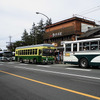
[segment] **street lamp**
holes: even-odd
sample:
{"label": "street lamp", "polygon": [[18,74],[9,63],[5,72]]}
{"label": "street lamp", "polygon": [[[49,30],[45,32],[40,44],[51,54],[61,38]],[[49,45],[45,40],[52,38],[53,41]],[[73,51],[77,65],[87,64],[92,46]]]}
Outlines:
{"label": "street lamp", "polygon": [[[48,19],[49,25],[48,26],[50,25],[50,18],[44,14],[39,12],[36,12],[36,14],[40,14],[44,16]],[[50,35],[49,37],[49,42],[50,40]],[[49,31],[50,33],[50,28]],[[49,28],[50,27],[48,27],[48,28]]]}
{"label": "street lamp", "polygon": [[49,20],[47,21],[50,21],[49,17],[42,13],[38,12],[36,12],[36,14],[40,14],[44,16]]}

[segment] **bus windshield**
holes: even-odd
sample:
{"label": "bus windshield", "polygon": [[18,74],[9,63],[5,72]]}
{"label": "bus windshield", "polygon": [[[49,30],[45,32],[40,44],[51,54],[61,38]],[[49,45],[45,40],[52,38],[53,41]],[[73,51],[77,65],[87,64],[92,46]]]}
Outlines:
{"label": "bus windshield", "polygon": [[54,49],[43,49],[43,56],[54,56]]}
{"label": "bus windshield", "polygon": [[5,57],[12,57],[12,53],[10,52],[4,52],[3,55]]}

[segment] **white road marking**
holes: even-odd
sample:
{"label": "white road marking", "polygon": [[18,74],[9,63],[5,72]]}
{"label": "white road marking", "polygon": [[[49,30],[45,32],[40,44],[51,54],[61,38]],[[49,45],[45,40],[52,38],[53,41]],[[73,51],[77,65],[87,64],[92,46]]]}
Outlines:
{"label": "white road marking", "polygon": [[43,72],[56,74],[65,75],[76,77],[78,77],[90,79],[100,80],[100,77],[98,77],[88,76],[75,74],[65,73],[52,71],[44,70],[31,68],[22,67],[18,66],[13,66],[16,68],[18,68],[30,70],[32,71],[32,70],[36,71],[40,71]]}
{"label": "white road marking", "polygon": [[15,62],[8,62],[8,64],[15,64]]}
{"label": "white road marking", "polygon": [[5,62],[0,62],[0,63],[4,63]]}
{"label": "white road marking", "polygon": [[74,70],[85,71],[93,71],[91,69],[87,69],[75,68],[64,68],[70,70]]}
{"label": "white road marking", "polygon": [[3,65],[4,63],[5,62],[0,62],[0,65]]}
{"label": "white road marking", "polygon": [[29,65],[27,64],[18,64],[21,65]]}
{"label": "white road marking", "polygon": [[45,65],[36,65],[39,67],[49,67],[51,66]]}

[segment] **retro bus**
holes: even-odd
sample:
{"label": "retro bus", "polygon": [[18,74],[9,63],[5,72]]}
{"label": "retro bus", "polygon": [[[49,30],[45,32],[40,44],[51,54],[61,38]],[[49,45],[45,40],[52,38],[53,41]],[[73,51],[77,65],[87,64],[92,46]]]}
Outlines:
{"label": "retro bus", "polygon": [[77,64],[81,67],[83,68],[87,68],[91,66],[100,66],[100,38],[94,38],[92,39],[88,39],[73,41],[62,41],[63,47],[64,47],[63,60],[64,64],[67,63],[73,64]]}
{"label": "retro bus", "polygon": [[12,52],[8,51],[0,51],[0,61],[12,61]]}
{"label": "retro bus", "polygon": [[40,44],[36,45],[32,45],[28,46],[17,47],[15,51],[15,57],[16,61],[23,62],[39,63],[52,63],[53,65],[54,59],[54,53],[55,47],[53,45],[49,44]]}

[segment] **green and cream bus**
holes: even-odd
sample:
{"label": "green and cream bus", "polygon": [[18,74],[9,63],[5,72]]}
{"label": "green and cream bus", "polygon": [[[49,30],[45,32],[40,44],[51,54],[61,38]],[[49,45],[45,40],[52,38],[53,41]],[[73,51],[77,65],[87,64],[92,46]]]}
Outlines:
{"label": "green and cream bus", "polygon": [[23,62],[39,63],[52,63],[53,65],[54,59],[54,53],[55,47],[53,45],[49,44],[40,44],[36,45],[32,45],[28,46],[17,47],[15,51],[15,57],[16,61]]}
{"label": "green and cream bus", "polygon": [[63,56],[63,60],[64,64],[67,63],[73,64],[77,64],[81,67],[83,68],[87,68],[91,66],[100,66],[100,38],[95,38],[91,39],[80,40],[74,41],[62,41],[62,42],[64,49]]}

